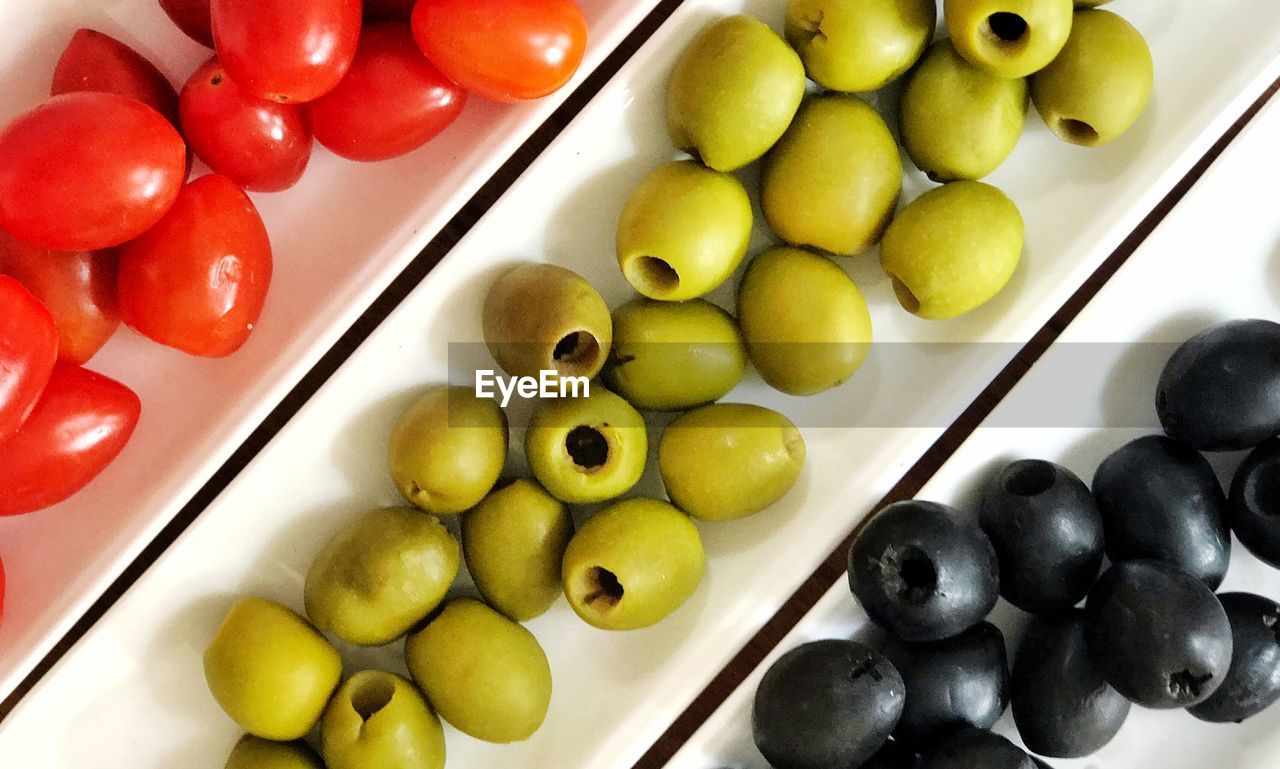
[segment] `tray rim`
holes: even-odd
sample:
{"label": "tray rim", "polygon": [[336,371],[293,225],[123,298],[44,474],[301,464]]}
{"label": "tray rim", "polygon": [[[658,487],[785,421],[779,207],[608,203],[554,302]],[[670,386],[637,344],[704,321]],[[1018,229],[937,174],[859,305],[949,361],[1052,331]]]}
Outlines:
{"label": "tray rim", "polygon": [[[1246,87],[1235,94],[1224,109],[1214,116],[1197,136],[1195,141],[1182,148],[1175,163],[1161,173],[1155,182],[1134,198],[1123,217],[1101,237],[1095,245],[1096,250],[1111,253],[1135,227],[1204,154],[1205,150],[1219,139],[1227,126],[1231,125],[1257,97],[1280,73],[1280,51],[1273,51],[1268,65],[1251,79]],[[268,450],[292,424],[307,418],[321,394],[332,385],[331,380],[326,382],[272,439],[254,459],[218,496],[209,506],[214,508],[221,498],[241,483],[244,476],[251,473],[259,462],[270,455]],[[588,104],[534,162],[525,171],[522,177],[530,175],[548,161],[552,148],[567,140],[569,130],[592,106]],[[175,546],[196,532],[199,525],[211,519],[207,516],[201,516],[149,567],[143,577],[149,576],[169,557],[173,557]],[[654,36],[610,80],[602,89],[601,93],[609,89],[613,83],[641,64],[642,54],[669,24],[669,18]],[[490,214],[486,213],[469,234],[457,243],[452,250],[432,271],[432,275],[439,275],[441,268],[457,259],[464,245],[487,220]],[[110,611],[88,631],[46,675],[53,675],[96,632],[100,632]],[[379,327],[394,323],[399,314],[407,311],[405,302],[393,309],[380,323]],[[41,684],[37,682],[36,687],[19,701],[8,717],[19,715]],[[668,724],[685,704],[676,702],[676,711],[670,714],[671,706],[670,702],[663,710],[672,717],[664,719]],[[599,93],[591,101],[601,98]],[[503,196],[511,193],[510,188]]]}

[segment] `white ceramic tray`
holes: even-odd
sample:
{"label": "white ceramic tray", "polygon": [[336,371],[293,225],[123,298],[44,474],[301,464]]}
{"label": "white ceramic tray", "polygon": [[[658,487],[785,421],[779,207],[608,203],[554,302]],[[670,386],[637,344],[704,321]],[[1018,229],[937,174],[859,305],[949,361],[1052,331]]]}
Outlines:
{"label": "white ceramic tray", "polygon": [[[615,635],[584,626],[562,602],[530,625],[550,657],[557,685],[547,723],[533,739],[515,746],[491,746],[449,731],[450,767],[628,768],[713,675],[1012,355],[1015,344],[907,345],[950,340],[1017,342],[1029,338],[1232,121],[1280,72],[1280,14],[1269,0],[1234,0],[1203,9],[1118,3],[1150,37],[1160,75],[1154,107],[1130,136],[1097,153],[1060,144],[1034,119],[1014,156],[993,179],[1019,202],[1031,234],[1026,259],[1007,291],[987,307],[956,323],[930,324],[902,313],[871,255],[843,262],[868,294],[880,344],[855,380],[826,396],[807,400],[772,395],[753,376],[732,398],[768,402],[804,426],[811,462],[796,489],[771,511],[738,523],[702,528],[711,566],[704,583],[683,609],[651,630]],[[492,278],[518,259],[547,259],[570,266],[594,280],[612,304],[629,295],[613,261],[615,219],[631,187],[670,151],[663,128],[662,90],[680,48],[706,23],[720,14],[746,9],[779,23],[785,0],[687,0],[470,234],[360,348],[244,472],[0,727],[0,755],[27,769],[76,766],[216,767],[237,734],[204,690],[199,655],[234,596],[251,592],[299,605],[302,575],[323,540],[365,506],[398,502],[385,470],[385,440],[397,416],[423,385],[469,374],[469,366],[490,365],[481,347],[456,348],[450,362],[448,343],[480,341],[480,302]],[[356,665],[396,665],[396,648],[353,654]],[[811,425],[875,425],[864,429]]]}
{"label": "white ceramic tray", "polygon": [[[1159,431],[1154,406],[1155,385],[1165,360],[1179,342],[1214,322],[1241,317],[1280,318],[1280,222],[1263,188],[1280,167],[1280,102],[1272,102],[1234,143],[975,432],[917,495],[974,511],[981,484],[1009,460],[1033,456],[1063,463],[1088,481],[1102,458],[1134,436]],[[1158,712],[1135,707],[1116,740],[1088,759],[1050,761],[1058,769],[1202,769],[1209,767],[1272,769],[1280,764],[1280,709],[1278,705],[1241,725],[1207,725],[1182,711]],[[803,642],[855,634],[869,622],[841,578],[667,765],[667,769],[768,769],[750,737],[750,704],[761,676],[779,655]],[[1223,591],[1246,590],[1280,600],[1280,574],[1250,555],[1237,541]],[[994,614],[1013,653],[1026,616],[1002,601]],[[1244,453],[1208,455],[1226,483]],[[1006,714],[996,730],[1015,738],[1011,717]]]}
{"label": "white ceramic tray", "polygon": [[[58,507],[20,518],[0,519],[0,552],[9,576],[6,615],[0,627],[0,696],[1,700],[255,428],[373,300],[481,186],[659,1],[655,0],[579,0],[590,23],[590,42],[581,70],[571,84],[547,99],[514,107],[472,99],[456,124],[419,151],[385,164],[352,164],[318,147],[302,183],[288,192],[254,196],[272,236],[276,267],[270,297],[255,335],[241,351],[226,360],[201,360],[155,345],[123,329],[89,365],[131,385],[143,399],[143,414],[137,432],[121,457],[82,493]],[[0,23],[5,42],[0,48],[0,123],[45,98],[54,63],[76,27],[89,26],[119,37],[152,58],[178,87],[210,52],[181,35],[153,0],[0,0]]]}

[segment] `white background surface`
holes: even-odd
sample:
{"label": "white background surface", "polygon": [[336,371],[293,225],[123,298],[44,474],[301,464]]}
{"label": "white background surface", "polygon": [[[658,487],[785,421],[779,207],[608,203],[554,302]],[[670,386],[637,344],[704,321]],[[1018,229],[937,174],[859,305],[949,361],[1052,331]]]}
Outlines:
{"label": "white background surface", "polygon": [[[579,0],[590,25],[590,42],[581,71],[569,85],[549,98],[513,107],[473,98],[455,124],[419,151],[390,162],[360,165],[334,157],[318,144],[301,184],[287,192],[254,195],[270,233],[275,257],[273,284],[263,315],[250,341],[234,356],[221,360],[197,359],[152,343],[124,328],[88,366],[122,380],[138,392],[144,405],[137,432],[118,460],[80,494],[55,508],[19,518],[0,519],[0,554],[9,577],[4,623],[0,624],[0,700],[11,689],[212,474],[382,290],[493,173],[656,4],[658,0]],[[120,38],[153,60],[177,87],[212,53],[187,38],[166,18],[155,0],[0,0],[0,123],[47,98],[54,63],[76,28],[88,26]]]}
{"label": "white background surface", "polygon": [[[1038,363],[917,496],[954,505],[972,515],[982,485],[1010,460],[1031,457],[1060,462],[1089,482],[1100,460],[1135,436],[1159,431],[1154,406],[1155,383],[1173,346],[1215,322],[1246,317],[1280,318],[1280,219],[1267,195],[1258,193],[1262,182],[1280,170],[1280,102],[1272,102],[1093,300]],[[1209,767],[1272,769],[1280,764],[1280,706],[1275,706],[1241,725],[1206,724],[1181,711],[1151,711],[1135,706],[1117,738],[1092,758],[1049,761],[1057,769],[1205,769]],[[750,737],[750,706],[759,679],[778,656],[802,642],[858,634],[869,622],[842,578],[703,726],[668,765],[668,769],[768,769]],[[1221,591],[1252,591],[1280,601],[1280,574],[1253,557],[1236,540],[1230,569]],[[1027,616],[1002,601],[993,618],[1006,633],[1011,656]],[[1209,455],[1226,484],[1246,451]],[[1017,733],[1008,713],[997,729],[1011,738]],[[1012,427],[1025,424],[1036,409],[1047,427]],[[1045,394],[1060,393],[1058,402],[1045,402]]]}
{"label": "white background surface", "polygon": [[[783,0],[688,0],[477,227],[297,415],[291,423],[0,727],[0,756],[25,769],[129,766],[144,769],[218,767],[238,734],[206,693],[198,657],[234,597],[250,592],[300,606],[302,575],[324,539],[365,507],[398,502],[385,469],[385,440],[397,416],[423,386],[449,377],[448,343],[480,341],[479,305],[492,278],[516,259],[548,259],[585,273],[614,305],[629,295],[612,259],[615,218],[632,186],[670,151],[662,126],[662,85],[678,51],[710,18],[744,8],[779,23]],[[879,344],[862,372],[837,392],[806,400],[769,394],[754,375],[730,398],[768,403],[804,426],[810,463],[795,489],[774,508],[746,521],[702,527],[709,558],[708,577],[686,606],[662,624],[644,631],[614,635],[582,625],[562,602],[530,625],[546,647],[556,680],[548,722],[534,738],[517,746],[488,746],[449,730],[450,768],[488,767],[626,769],[1015,352],[1015,345],[923,346]],[[1270,0],[1234,0],[1213,5],[1116,3],[1151,40],[1159,78],[1152,108],[1130,135],[1101,150],[1083,150],[1056,142],[1034,116],[1015,155],[992,179],[1021,206],[1029,235],[1025,259],[1007,290],[986,307],[953,323],[928,323],[901,312],[872,255],[841,261],[866,292],[880,342],[968,340],[1015,342],[1028,339],[1279,71],[1280,11]],[[352,665],[396,666],[400,651],[395,647],[348,655]],[[487,361],[474,345],[451,361],[456,378]],[[881,424],[889,427],[816,429],[815,425]],[[924,186],[915,175],[908,181],[908,198]]]}

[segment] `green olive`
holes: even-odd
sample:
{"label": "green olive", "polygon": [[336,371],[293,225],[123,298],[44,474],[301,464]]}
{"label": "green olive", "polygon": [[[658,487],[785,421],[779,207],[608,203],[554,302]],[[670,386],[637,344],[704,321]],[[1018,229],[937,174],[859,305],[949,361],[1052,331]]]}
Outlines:
{"label": "green olive", "polygon": [[957,51],[974,65],[1006,78],[1025,77],[1047,66],[1062,49],[1071,31],[1073,0],[944,0],[944,11],[947,28]]}
{"label": "green olive", "polygon": [[749,16],[737,15],[714,22],[700,33],[683,52],[674,69],[667,91],[667,124],[672,143],[698,157],[709,167],[724,172],[735,170],[761,157],[778,141],[793,118],[805,92],[805,71],[799,56],[769,26]]}
{"label": "green olive", "polygon": [[959,181],[930,190],[908,205],[889,228],[881,245],[881,266],[892,278],[896,295],[904,308],[924,319],[947,319],[969,312],[995,296],[1007,283],[1018,264],[1023,246],[1024,224],[1016,205],[1000,190],[983,182]]}
{"label": "green olive", "polygon": [[545,653],[532,633],[477,600],[463,598],[451,601],[425,628],[411,636],[406,643],[406,660],[412,676],[445,721],[470,736],[490,742],[507,743],[528,739],[541,725],[549,707],[552,690],[551,671]]}
{"label": "green olive", "polygon": [[616,242],[618,263],[627,281],[640,293],[651,298],[670,301],[691,299],[712,291],[733,273],[746,253],[753,222],[750,199],[741,183],[733,175],[717,172],[690,161],[664,163],[648,175],[633,192],[620,217]]}
{"label": "green olive", "polygon": [[609,311],[603,299],[587,280],[571,270],[551,264],[529,263],[510,269],[494,282],[486,297],[483,310],[483,333],[491,355],[509,375],[537,377],[541,371],[556,371],[565,376],[595,377],[605,363],[611,344],[612,332]]}
{"label": "green olive", "polygon": [[920,56],[932,37],[936,23],[936,0],[790,0],[786,14],[786,38],[799,53],[809,77],[825,89],[848,92],[863,92],[877,90],[905,73]]}
{"label": "green olive", "polygon": [[608,386],[638,408],[663,411],[682,410],[718,400],[734,388],[744,375],[746,356],[744,343],[732,316],[714,304],[701,300],[676,303],[636,298],[614,310],[615,344],[612,356],[603,376]]}
{"label": "green olive", "polygon": [[328,769],[443,769],[445,758],[444,733],[439,719],[413,684],[397,675],[379,670],[365,670],[352,675],[335,694],[321,721],[321,752]]}
{"label": "green olive", "polygon": [[1026,79],[1020,78],[1003,78],[974,66],[958,54],[948,38],[935,42],[908,80],[901,99],[900,123],[904,146],[913,162],[933,180],[978,179],[994,171],[1012,152],[1023,130],[1028,100]]}
{"label": "green olive", "polygon": [[566,507],[532,479],[517,479],[491,492],[476,508],[462,516],[463,548],[468,569],[478,590],[491,605],[515,621],[527,621],[543,614],[560,595],[560,562],[573,530],[572,520]]}
{"label": "green olive", "polygon": [[223,710],[246,732],[268,740],[287,741],[299,739],[308,733],[319,717],[341,677],[342,662],[338,654],[321,633],[300,616],[279,604],[257,598],[243,598],[233,606],[204,655],[204,670],[209,689]]}
{"label": "green olive", "polygon": [[1077,13],[1070,38],[1059,57],[1031,79],[1031,97],[1046,124],[1062,140],[1085,146],[1098,146],[1117,138],[1134,124],[1146,108],[1153,85],[1153,63],[1149,48],[1141,33],[1122,17],[1105,10],[1088,10]]}
{"label": "green olive", "polygon": [[437,518],[413,508],[388,508],[369,511],[332,537],[314,560],[306,576],[304,595],[307,616],[319,627],[352,644],[372,646],[386,644],[406,634],[410,628],[428,615],[444,598],[459,568],[459,544]]}
{"label": "green olive", "polygon": [[880,237],[896,206],[902,183],[902,169],[897,144],[879,114],[856,96],[835,94],[812,98],[803,106],[789,130],[764,162],[761,189],[763,213],[775,232],[786,242],[842,255],[853,255],[866,249]]}
{"label": "green olive", "polygon": [[778,247],[755,257],[739,286],[738,305],[739,320],[751,360],[768,385],[791,395],[812,395],[838,386],[852,376],[867,356],[872,338],[871,318],[863,296],[851,278],[830,259],[799,249]]}
{"label": "green olive", "polygon": [[1106,4],[1112,0],[1075,0],[1075,6],[1077,9],[1086,8],[1091,8]]}
{"label": "green olive", "polygon": [[563,587],[570,605],[580,618],[595,627],[608,630],[631,630],[651,626],[677,610],[693,593],[701,580],[705,565],[705,555],[698,530],[689,517],[668,503],[656,499],[634,498],[612,504],[588,520],[573,537],[565,554],[562,569]]}
{"label": "green olive", "polygon": [[787,417],[768,408],[748,404],[726,403],[708,405],[680,415],[666,428],[659,445],[659,467],[667,494],[677,507],[695,518],[711,521],[733,520],[757,513],[777,501],[794,485],[805,462],[805,444],[801,433]]}
{"label": "green olive", "polygon": [[544,401],[531,417],[525,440],[526,457],[533,474],[546,490],[560,500],[573,504],[584,504],[603,501],[618,496],[633,487],[643,474],[648,450],[647,432],[642,416],[621,397],[599,386],[591,386],[589,396]]}
{"label": "green olive", "polygon": [[300,742],[285,743],[268,741],[247,734],[236,745],[229,756],[224,769],[324,769],[319,757],[304,743]]}
{"label": "green olive", "polygon": [[388,461],[393,479],[406,499],[427,512],[441,515],[459,513],[473,507],[487,494],[499,477],[506,459],[508,435],[506,418],[500,407],[491,400],[477,398],[471,388],[437,386],[429,389],[404,413],[394,428],[389,442]]}

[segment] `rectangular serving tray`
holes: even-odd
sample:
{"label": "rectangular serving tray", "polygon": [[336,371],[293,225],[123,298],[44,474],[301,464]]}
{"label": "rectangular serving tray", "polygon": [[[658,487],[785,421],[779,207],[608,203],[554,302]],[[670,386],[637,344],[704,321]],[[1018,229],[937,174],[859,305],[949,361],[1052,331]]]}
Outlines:
{"label": "rectangular serving tray", "polygon": [[[567,87],[542,100],[510,107],[473,98],[456,123],[422,149],[388,163],[358,164],[336,158],[318,145],[303,180],[290,191],[253,196],[271,233],[275,262],[274,280],[265,311],[251,340],[234,356],[221,360],[196,359],[154,344],[124,328],[89,365],[132,386],[143,400],[143,415],[134,438],[116,462],[80,494],[54,508],[20,518],[0,519],[0,554],[9,575],[5,619],[0,625],[0,701],[7,695],[359,316],[467,201],[660,1],[656,0],[580,0],[591,30],[582,69]],[[152,59],[178,88],[211,52],[186,38],[161,11],[156,0],[2,0],[0,18],[6,41],[0,48],[0,124],[46,98],[54,64],[75,28],[90,27],[118,37]]]}
{"label": "rectangular serving tray", "polygon": [[[916,496],[974,511],[982,485],[1009,460],[1041,457],[1067,466],[1088,482],[1103,457],[1134,437],[1160,431],[1154,405],[1155,385],[1164,363],[1177,344],[1215,322],[1245,317],[1280,318],[1280,226],[1268,188],[1273,174],[1280,172],[1280,102],[1272,102],[1245,130],[974,433]],[[1271,769],[1280,763],[1280,705],[1241,724],[1209,725],[1181,711],[1163,712],[1134,707],[1119,735],[1095,756],[1077,760],[1050,760],[1055,769],[1201,769],[1212,766],[1239,769]],[[771,662],[798,644],[818,639],[848,637],[862,631],[869,622],[841,578],[667,764],[667,769],[768,769],[751,739],[750,712],[755,689]],[[1280,600],[1280,573],[1253,557],[1236,541],[1223,591],[1249,591]],[[1002,601],[993,615],[1013,653],[1027,616]],[[1226,484],[1244,452],[1208,455]],[[1016,738],[1011,717],[1006,714],[996,731]]]}
{"label": "rectangular serving tray", "polygon": [[[1008,288],[992,303],[958,321],[930,324],[900,310],[872,254],[841,261],[868,296],[879,342],[863,370],[841,389],[806,401],[769,392],[753,373],[729,399],[764,403],[789,414],[803,429],[808,446],[808,468],[793,491],[771,510],[744,521],[701,528],[708,555],[708,576],[683,609],[650,630],[614,634],[587,627],[561,602],[529,626],[546,648],[556,680],[548,721],[532,739],[512,746],[487,745],[448,729],[450,767],[626,769],[1004,365],[1280,72],[1280,11],[1267,0],[1223,0],[1209,13],[1200,7],[1118,3],[1151,42],[1158,73],[1155,102],[1131,134],[1104,149],[1091,151],[1060,144],[1034,116],[1014,156],[990,179],[1019,203],[1030,235],[1023,263]],[[480,303],[492,279],[516,261],[544,259],[573,268],[595,282],[612,306],[630,296],[612,258],[615,220],[631,188],[659,161],[674,156],[663,130],[663,89],[669,69],[686,42],[712,18],[745,10],[780,25],[785,0],[687,0],[422,284],[398,307],[251,464],[0,725],[0,755],[25,767],[216,767],[237,735],[205,690],[199,656],[234,597],[250,592],[300,606],[302,578],[326,537],[366,507],[400,502],[385,468],[385,441],[398,415],[426,384],[470,381],[473,368],[491,366],[480,344]],[[399,649],[351,650],[350,665],[398,667]],[[915,173],[908,179],[907,198],[927,186]],[[660,493],[652,473],[637,491]],[[715,298],[731,297],[728,284]]]}

